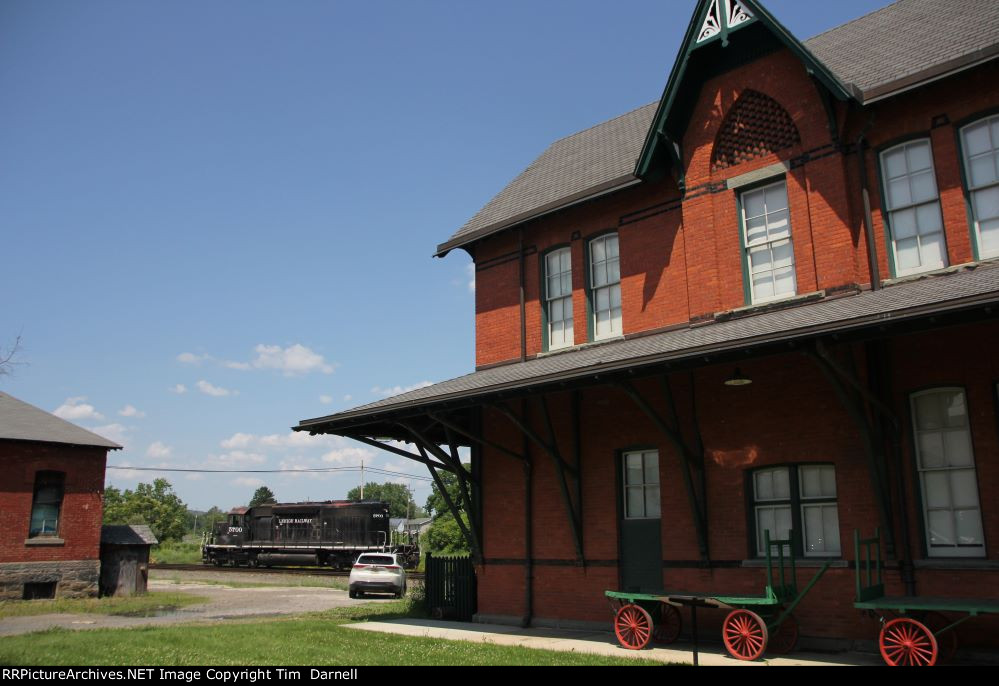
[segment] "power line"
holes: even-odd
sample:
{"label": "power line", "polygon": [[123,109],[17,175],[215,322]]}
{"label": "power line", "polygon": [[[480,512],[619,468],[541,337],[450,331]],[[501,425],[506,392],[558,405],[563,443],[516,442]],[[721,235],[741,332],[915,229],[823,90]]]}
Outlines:
{"label": "power line", "polygon": [[[360,471],[360,466],[332,468],[277,469],[233,469],[227,470],[219,469],[170,468],[148,467],[137,467],[113,465],[107,465],[107,469],[112,469],[138,471],[164,472],[201,473],[322,473]],[[430,482],[433,478],[422,476],[382,469],[366,467],[366,471],[393,476],[399,476],[411,479]]]}

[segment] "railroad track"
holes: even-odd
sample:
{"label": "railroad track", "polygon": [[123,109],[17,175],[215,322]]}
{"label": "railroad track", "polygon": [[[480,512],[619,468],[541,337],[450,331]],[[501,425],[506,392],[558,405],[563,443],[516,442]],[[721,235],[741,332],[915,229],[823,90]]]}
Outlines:
{"label": "railroad track", "polygon": [[[349,577],[349,571],[338,571],[329,569],[317,568],[285,567],[269,567],[219,566],[196,564],[173,564],[151,563],[148,568],[156,570],[180,571],[219,572],[227,573],[232,572],[282,574],[341,577]],[[423,573],[407,571],[407,578],[413,580],[421,580],[425,577]]]}

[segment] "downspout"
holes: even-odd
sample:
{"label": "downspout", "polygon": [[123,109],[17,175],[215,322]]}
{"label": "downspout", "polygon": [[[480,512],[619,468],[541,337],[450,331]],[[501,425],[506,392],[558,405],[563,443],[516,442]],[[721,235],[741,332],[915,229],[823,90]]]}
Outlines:
{"label": "downspout", "polygon": [[523,227],[520,226],[518,233],[519,285],[520,325],[520,334],[521,362],[526,361],[527,354],[526,335],[525,283],[525,270],[523,236]]}
{"label": "downspout", "polygon": [[874,124],[875,112],[872,110],[867,123],[858,137],[855,145],[858,159],[859,176],[863,207],[863,221],[867,247],[872,291],[881,290],[881,282],[873,229],[873,223],[869,193],[865,150],[867,146],[866,135]]}
{"label": "downspout", "polygon": [[[529,441],[526,434],[522,434],[522,453],[525,458],[523,462],[525,491],[524,520],[525,528],[524,532],[525,548],[525,608],[522,620],[522,628],[530,627],[533,617],[533,546],[532,523],[532,466]],[[527,421],[526,408],[526,400],[521,400],[521,416]]]}
{"label": "downspout", "polygon": [[[901,427],[898,421],[890,421],[882,414],[878,412],[878,416],[889,437],[889,454],[893,460],[892,468],[896,471],[894,480],[899,512],[900,535],[896,537],[898,544],[899,572],[907,596],[916,596],[916,585],[904,477],[904,462],[901,444]],[[866,348],[869,367],[869,376],[876,381],[876,391],[881,400],[890,406],[891,400],[891,390],[895,384],[888,344],[884,339],[869,342]]]}
{"label": "downspout", "polygon": [[[915,578],[911,552],[912,550],[906,494],[902,477],[904,468],[900,436],[900,428],[897,423],[885,422],[883,417],[878,417],[883,427],[888,424],[890,451],[896,471],[897,498],[899,513],[900,534],[896,539],[900,544],[901,552],[899,556],[900,574],[907,596],[916,596]],[[872,110],[866,124],[857,139],[856,146],[864,215],[863,219],[868,253],[872,292],[882,288],[873,232],[873,223],[869,193],[865,150],[867,146],[866,135],[873,126],[876,113]],[[879,374],[879,394],[883,400],[890,402],[891,376],[887,379]],[[885,342],[875,343],[877,357],[876,368],[882,370],[885,362]],[[869,363],[871,347],[867,347],[867,354]]]}

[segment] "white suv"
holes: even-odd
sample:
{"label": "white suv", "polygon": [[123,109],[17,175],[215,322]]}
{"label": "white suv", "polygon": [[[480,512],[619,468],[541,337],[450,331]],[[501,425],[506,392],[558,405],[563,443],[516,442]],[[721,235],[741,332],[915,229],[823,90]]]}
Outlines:
{"label": "white suv", "polygon": [[349,578],[349,594],[350,598],[362,597],[367,592],[393,593],[398,599],[404,596],[407,590],[405,569],[403,569],[401,556],[393,553],[367,553],[360,556],[353,565]]}

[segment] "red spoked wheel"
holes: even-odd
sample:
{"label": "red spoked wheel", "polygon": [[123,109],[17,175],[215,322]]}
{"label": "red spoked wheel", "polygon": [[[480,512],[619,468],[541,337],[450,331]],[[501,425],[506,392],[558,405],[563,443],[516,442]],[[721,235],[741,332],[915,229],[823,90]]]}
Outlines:
{"label": "red spoked wheel", "polygon": [[788,614],[783,621],[770,636],[768,645],[766,649],[769,653],[780,655],[784,655],[792,652],[796,645],[799,637],[799,626],[797,621],[793,614]]}
{"label": "red spoked wheel", "polygon": [[900,617],[886,623],[880,633],[879,644],[882,657],[889,666],[931,666],[937,663],[938,651],[937,641],[930,630],[923,623],[908,617]]}
{"label": "red spoked wheel", "polygon": [[660,644],[669,644],[674,642],[678,637],[682,628],[682,617],[675,607],[665,603],[661,603],[660,607],[658,620],[655,624],[652,636],[653,641]]}
{"label": "red spoked wheel", "polygon": [[959,641],[957,632],[953,628],[941,634],[940,631],[951,625],[952,621],[938,611],[929,611],[918,618],[933,634],[937,642],[938,649],[937,664],[947,664],[953,658],[957,651]]}
{"label": "red spoked wheel", "polygon": [[741,660],[751,661],[759,658],[767,647],[768,639],[768,633],[766,625],[760,616],[751,611],[743,609],[732,610],[723,623],[722,630],[724,643],[729,653],[734,657]]}
{"label": "red spoked wheel", "polygon": [[653,627],[652,618],[646,610],[636,604],[626,604],[617,612],[614,623],[616,636],[623,647],[634,650],[639,650],[647,646],[651,638]]}

